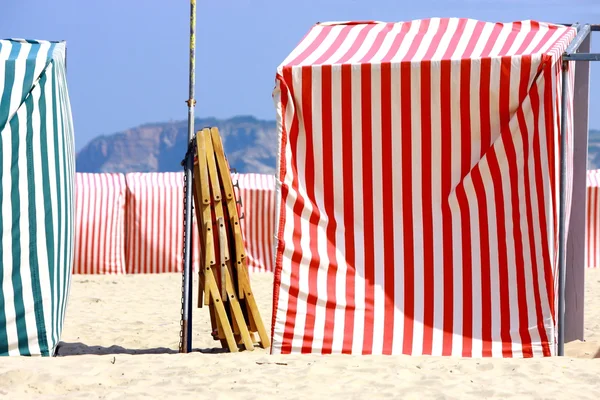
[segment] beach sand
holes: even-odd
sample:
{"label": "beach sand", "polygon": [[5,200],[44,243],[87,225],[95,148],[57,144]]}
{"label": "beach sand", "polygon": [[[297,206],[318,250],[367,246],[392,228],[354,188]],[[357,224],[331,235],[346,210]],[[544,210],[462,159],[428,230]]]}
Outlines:
{"label": "beach sand", "polygon": [[[74,276],[59,356],[54,358],[4,357],[0,365],[0,396],[11,399],[26,398],[136,399],[141,398],[177,399],[190,398],[231,399],[377,399],[382,398],[433,399],[456,398],[466,399],[505,398],[524,398],[597,399],[600,392],[600,359],[591,359],[599,350],[600,334],[600,270],[589,270],[586,274],[585,312],[586,324],[586,343],[571,343],[566,346],[568,356],[542,359],[465,359],[440,357],[316,355],[270,356],[267,350],[259,349],[232,354],[218,352],[218,342],[211,339],[208,309],[194,308],[193,354],[178,354],[180,310],[181,275],[177,274],[114,276]],[[252,284],[264,323],[270,331],[272,274],[252,274]]]}

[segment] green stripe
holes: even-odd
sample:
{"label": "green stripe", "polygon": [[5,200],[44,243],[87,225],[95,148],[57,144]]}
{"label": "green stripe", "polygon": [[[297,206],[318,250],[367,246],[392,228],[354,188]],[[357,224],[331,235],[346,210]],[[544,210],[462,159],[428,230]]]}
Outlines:
{"label": "green stripe", "polygon": [[[48,117],[48,113],[46,101],[46,88],[48,77],[48,73],[53,73],[54,68],[51,63],[40,80],[41,90],[40,103],[39,103],[41,127],[40,128],[40,147],[42,174],[43,205],[45,222],[44,222],[46,237],[46,244],[49,274],[50,280],[49,284],[51,296],[51,311],[53,312],[55,305],[55,294],[52,285],[55,268],[54,249],[54,234],[52,217],[53,213],[51,201],[51,192],[48,159],[48,146],[47,144],[48,134],[46,126],[46,121]],[[50,328],[53,333],[52,338],[52,348],[56,344],[55,331],[52,324]],[[52,105],[50,105],[50,112],[52,112]],[[54,45],[50,48],[53,50]]]}
{"label": "green stripe", "polygon": [[[12,238],[13,260],[13,272],[12,277],[15,294],[15,302],[16,320],[19,350],[21,355],[31,355],[29,347],[27,327],[25,319],[26,311],[24,304],[24,291],[21,273],[21,268],[27,268],[31,269],[31,264],[26,266],[22,266],[22,251],[29,251],[21,248],[21,233],[20,229],[21,213],[21,194],[19,190],[20,173],[18,164],[20,140],[19,132],[20,126],[19,119],[16,113],[11,119],[10,123],[12,131],[12,151],[11,174],[12,183],[11,188],[12,212]],[[22,90],[27,95],[22,95],[21,99],[30,94],[33,84],[36,61],[35,57],[39,49],[39,46],[33,46],[30,51],[26,64]],[[28,120],[32,119],[29,114],[30,110],[28,110]],[[34,260],[37,261],[37,257],[33,256]],[[32,160],[28,160],[28,165],[31,161]]]}
{"label": "green stripe", "polygon": [[[0,128],[3,132],[10,109],[10,105],[12,94],[12,89],[15,78],[15,62],[6,61],[5,66],[5,82],[1,99],[0,100]],[[2,290],[4,278],[3,279],[4,271],[3,259],[0,259],[0,303],[4,306],[0,308],[0,349],[7,349],[2,354],[8,354],[8,345],[7,324],[5,311],[6,303]],[[12,59],[16,58],[19,52],[19,46],[12,46],[9,58]],[[0,253],[6,251],[8,243],[4,244],[4,234],[0,235]],[[5,150],[0,140],[1,155],[0,153],[0,169],[2,166]],[[0,186],[0,207],[1,207],[5,194]],[[3,229],[4,222],[0,211],[0,228]],[[6,178],[4,174],[7,171],[2,171],[2,181]]]}
{"label": "green stripe", "polygon": [[[31,276],[33,300],[34,300],[34,309],[37,331],[38,342],[40,349],[40,354],[44,356],[48,356],[48,345],[47,341],[43,299],[41,291],[40,274],[40,267],[38,255],[38,248],[40,244],[38,243],[37,230],[36,189],[34,157],[33,146],[34,137],[33,114],[35,106],[33,96],[31,95],[26,101],[27,117],[26,154],[27,165],[28,201],[29,227],[29,249],[30,263],[29,268]],[[44,71],[38,85],[42,85],[45,81],[45,74]],[[44,125],[41,111],[40,113],[40,126]],[[43,90],[39,91],[43,94]]]}
{"label": "green stripe", "polygon": [[[3,284],[4,278],[3,279],[4,271],[3,260],[1,259],[4,246],[3,239],[4,235],[0,233],[0,356],[8,355],[8,348],[7,325],[5,310],[6,304],[2,288],[3,288]],[[3,163],[4,146],[3,145],[2,140],[0,140],[0,169]],[[0,209],[4,198],[4,193],[0,186]],[[3,229],[3,223],[4,223],[1,210],[0,211],[0,229]],[[2,349],[6,349],[6,351],[2,351]]]}
{"label": "green stripe", "polygon": [[[0,290],[0,355],[7,355],[9,346],[17,346],[21,355],[31,355],[29,338],[33,336],[36,328],[40,351],[43,356],[52,355],[62,330],[70,287],[74,245],[74,154],[73,129],[64,68],[64,44],[51,43],[38,83],[41,98],[35,103],[32,96],[33,84],[38,77],[34,75],[36,63],[45,61],[36,59],[40,45],[34,41],[28,54],[21,53],[26,58],[25,74],[19,107],[25,107],[26,118],[22,115],[20,119],[10,114],[10,105],[15,83],[15,60],[20,57],[22,43],[14,42],[8,59],[4,64],[5,85],[0,100],[0,123],[11,125],[10,146],[0,143],[0,164],[10,154],[10,167],[2,172],[3,181],[9,183],[11,193],[0,191],[0,201],[11,202],[11,239],[6,235],[0,235],[0,289],[3,282],[2,251],[12,251],[12,268],[11,275],[14,298],[4,299],[5,294]],[[11,320],[10,330],[17,328],[17,343],[8,343],[6,311],[12,308],[14,302],[16,321]],[[22,247],[21,217],[29,217],[28,225],[29,241]],[[36,326],[27,326],[25,319],[26,312],[34,312]],[[40,280],[40,268],[48,268],[50,282]],[[47,251],[48,265],[40,265],[39,251]],[[26,310],[24,298],[28,298],[32,291],[34,308]],[[31,287],[23,288],[23,275],[31,273]],[[33,126],[33,112],[40,112],[40,125]],[[27,180],[27,193],[19,191],[19,182]],[[43,299],[43,289],[48,284],[50,289],[50,299]],[[35,171],[34,158],[41,156],[40,171]],[[45,241],[40,243],[38,222],[45,233]],[[36,204],[36,189],[43,197],[43,204]],[[18,163],[25,156],[27,167],[20,170]],[[19,127],[27,126],[25,137],[19,136]],[[23,254],[29,256],[29,265],[23,265]],[[53,125],[48,129],[46,120],[53,116]],[[55,155],[54,161],[49,160],[47,153],[54,151]],[[25,155],[18,153],[21,144],[25,145]],[[0,227],[4,227],[2,217],[0,211]],[[46,95],[51,96],[52,104],[46,100]],[[27,200],[28,204],[22,208],[22,201]],[[48,308],[52,311],[49,315],[44,312]],[[51,201],[56,195],[56,205]],[[51,182],[56,179],[56,188]],[[44,306],[44,300],[51,303]],[[7,129],[3,136],[10,134]]]}
{"label": "green stripe", "polygon": [[15,309],[19,351],[21,355],[30,355],[28,344],[27,331],[25,321],[25,310],[23,298],[23,286],[20,271],[22,263],[21,256],[21,248],[20,241],[21,237],[20,226],[20,220],[21,210],[20,206],[21,200],[18,186],[20,177],[20,173],[18,165],[18,150],[20,142],[19,137],[19,123],[16,115],[10,121],[12,143],[11,160],[11,193],[12,241],[11,245],[12,251],[12,284],[14,292],[14,303]]}

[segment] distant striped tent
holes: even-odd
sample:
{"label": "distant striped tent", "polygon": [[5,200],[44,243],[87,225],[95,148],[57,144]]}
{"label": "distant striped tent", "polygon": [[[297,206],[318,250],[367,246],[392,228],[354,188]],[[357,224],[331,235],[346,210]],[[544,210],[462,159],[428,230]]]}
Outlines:
{"label": "distant striped tent", "polygon": [[241,213],[243,217],[240,222],[248,256],[248,269],[253,272],[274,272],[274,243],[275,233],[274,229],[275,219],[275,176],[264,174],[249,173],[245,174],[233,174],[232,179],[238,183],[239,189],[236,194],[241,201]]}
{"label": "distant striped tent", "polygon": [[586,221],[586,244],[585,248],[586,250],[585,259],[587,268],[600,268],[600,169],[587,170],[587,198]]}
{"label": "distant striped tent", "polygon": [[65,42],[14,40],[0,40],[0,165],[2,177],[0,189],[0,225],[2,229],[0,248],[0,355],[53,355],[61,335],[69,292],[73,255],[73,191],[75,168],[73,126],[66,80]]}
{"label": "distant striped tent", "polygon": [[[168,172],[166,173],[130,173],[126,175],[127,194],[126,211],[127,222],[125,227],[126,245],[126,274],[148,274],[181,272],[183,267],[183,212],[184,188],[183,173]],[[200,245],[197,229],[193,218],[192,264],[195,272],[197,271]]]}
{"label": "distant striped tent", "polygon": [[125,214],[126,188],[125,175],[117,173],[76,173],[75,198],[75,246],[74,251],[73,274],[122,274],[126,273],[125,262]]}

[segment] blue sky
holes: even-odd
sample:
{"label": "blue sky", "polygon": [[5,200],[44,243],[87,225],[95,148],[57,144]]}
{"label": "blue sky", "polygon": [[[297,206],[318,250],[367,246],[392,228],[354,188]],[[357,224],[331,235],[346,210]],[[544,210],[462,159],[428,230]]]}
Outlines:
{"label": "blue sky", "polygon": [[[185,119],[187,114],[188,68],[189,2],[181,0],[105,0],[95,1],[69,0],[5,0],[0,15],[0,38],[18,37],[34,39],[67,40],[68,53],[68,80],[76,132],[76,146],[79,150],[95,136],[112,133],[149,122]],[[426,0],[409,1],[393,0],[303,0],[298,2],[265,0],[199,1],[197,24],[197,117],[215,116],[224,118],[240,114],[250,115],[273,120],[275,113],[271,96],[276,68],[315,22],[335,20],[368,20],[399,21],[432,17],[466,17],[489,21],[506,22],[527,19],[554,22],[600,22],[600,0]],[[600,113],[592,111],[600,106],[600,65],[592,68],[591,127],[600,128]],[[600,37],[599,32],[592,38],[593,50],[600,51]]]}

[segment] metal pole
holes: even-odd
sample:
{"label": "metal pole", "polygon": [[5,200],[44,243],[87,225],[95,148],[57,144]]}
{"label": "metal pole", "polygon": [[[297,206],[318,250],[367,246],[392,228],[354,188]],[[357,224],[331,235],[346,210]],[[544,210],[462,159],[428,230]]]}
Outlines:
{"label": "metal pole", "polygon": [[568,61],[563,61],[562,68],[562,88],[561,111],[560,151],[560,180],[559,184],[560,188],[559,201],[559,238],[558,261],[559,265],[558,274],[558,356],[564,356],[564,342],[565,298],[566,268],[566,240],[565,219],[566,177],[567,173],[566,168],[566,159],[567,155],[566,146],[567,116],[568,94]]}
{"label": "metal pole", "polygon": [[[184,250],[183,284],[182,337],[182,348],[179,352],[189,353],[192,348],[192,306],[192,299],[191,254],[192,196],[193,166],[193,154],[187,153],[185,167],[185,207],[184,211],[185,215]],[[195,77],[195,37],[196,15],[196,0],[190,0],[190,51],[189,74],[189,99],[187,100],[188,108],[188,149],[194,135],[194,113],[195,101],[194,97]]]}

